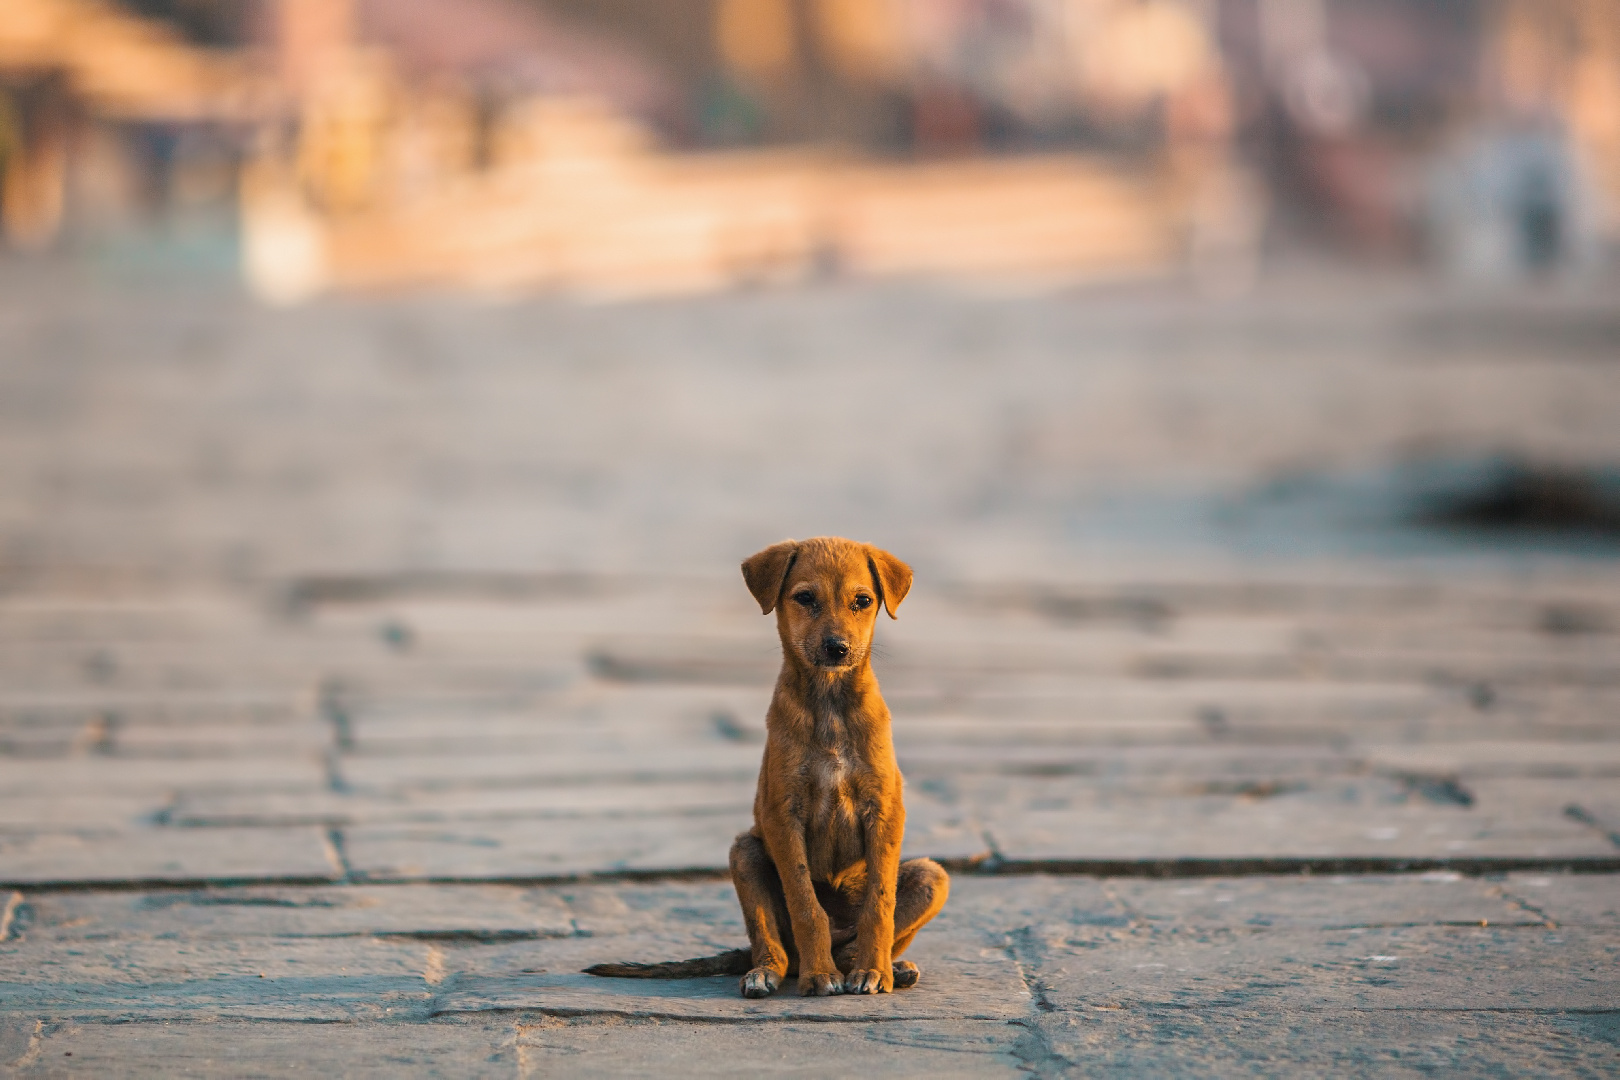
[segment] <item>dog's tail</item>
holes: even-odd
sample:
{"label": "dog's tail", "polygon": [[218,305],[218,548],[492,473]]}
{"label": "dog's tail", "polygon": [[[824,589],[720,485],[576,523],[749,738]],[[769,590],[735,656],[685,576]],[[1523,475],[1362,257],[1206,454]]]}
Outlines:
{"label": "dog's tail", "polygon": [[711,956],[678,961],[655,963],[603,963],[584,969],[587,974],[604,977],[655,979],[675,979],[727,975],[738,976],[746,974],[753,966],[751,949],[739,948]]}

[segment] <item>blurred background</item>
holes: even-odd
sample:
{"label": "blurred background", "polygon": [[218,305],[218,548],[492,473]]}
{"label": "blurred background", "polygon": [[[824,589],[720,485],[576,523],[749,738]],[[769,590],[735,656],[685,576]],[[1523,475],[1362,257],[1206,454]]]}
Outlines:
{"label": "blurred background", "polygon": [[918,583],[878,659],[911,787],[913,850],[945,857],[1468,856],[1613,858],[1620,483],[1620,4],[1602,0],[0,0],[0,882],[455,879],[718,867],[749,808],[776,642],[738,580],[739,560],[781,537],[838,534],[876,543],[915,565]]}
{"label": "blurred background", "polygon": [[442,0],[5,0],[0,19],[0,129],[5,237],[14,250],[164,246],[166,258],[239,270],[257,297],[287,303],[319,293],[420,286],[637,296],[822,279],[928,274],[1118,279],[1183,272],[1218,294],[1243,290],[1268,252],[1306,248],[1481,280],[1594,268],[1620,232],[1620,14],[1601,0]]}
{"label": "blurred background", "polygon": [[189,567],[230,577],[369,567],[631,568],[652,558],[717,572],[783,532],[885,535],[953,575],[1064,571],[1165,550],[1178,558],[1611,552],[1619,515],[1614,254],[1620,240],[1620,10],[1602,0],[136,0],[0,0],[0,150],[8,445],[5,566]]}

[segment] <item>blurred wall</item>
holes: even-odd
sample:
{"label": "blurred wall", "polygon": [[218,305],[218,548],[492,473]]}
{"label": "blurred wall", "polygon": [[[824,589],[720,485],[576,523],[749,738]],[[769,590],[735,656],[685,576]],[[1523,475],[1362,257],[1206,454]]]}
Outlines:
{"label": "blurred wall", "polygon": [[[886,265],[912,272],[1029,272],[1187,270],[1210,288],[1242,288],[1267,249],[1304,245],[1389,262],[1427,260],[1463,278],[1577,272],[1603,264],[1620,235],[1620,7],[1602,0],[494,0],[0,0],[0,216],[10,245],[27,250],[190,214],[234,228],[236,184],[218,179],[240,168],[245,267],[260,291],[289,298],[346,282],[474,284],[472,266],[504,287],[550,287],[575,277],[559,250],[640,246],[599,263],[687,265],[667,276],[709,287]],[[904,224],[904,199],[888,200],[895,216],[833,213],[850,191],[901,190],[914,183],[938,200],[933,221]],[[1081,238],[1062,256],[1024,236],[1031,215],[996,193],[1042,207],[1051,235]],[[1097,241],[1110,215],[1141,242]],[[561,238],[560,206],[574,207],[566,227],[591,238]],[[996,166],[944,168],[988,157]]]}

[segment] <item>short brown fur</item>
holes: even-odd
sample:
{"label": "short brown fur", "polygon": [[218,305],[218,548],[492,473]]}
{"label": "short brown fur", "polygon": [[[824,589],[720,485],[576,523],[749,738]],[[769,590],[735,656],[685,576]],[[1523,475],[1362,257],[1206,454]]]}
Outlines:
{"label": "short brown fur", "polygon": [[764,996],[796,969],[800,994],[875,993],[916,982],[915,965],[894,960],[945,903],[949,878],[934,861],[922,859],[899,863],[905,818],[901,776],[894,756],[888,711],[869,663],[878,606],[893,616],[912,585],[908,565],[878,548],[833,537],[775,544],[743,562],[744,578],[764,613],[775,611],[784,660],[767,717],[767,740],[755,801],[755,826],[732,847],[732,875],[748,928],[754,966],[742,979],[745,996]]}
{"label": "short brown fur", "polygon": [[915,984],[920,974],[913,963],[895,960],[945,904],[950,883],[944,870],[930,859],[899,860],[905,815],[887,708],[869,662],[878,606],[893,616],[912,585],[908,565],[880,549],[836,537],[776,543],[743,562],[744,580],[765,614],[775,610],[784,659],[767,717],[767,740],[757,788],[753,829],[739,836],[731,851],[731,873],[750,937],[751,951],[671,964],[598,966],[587,970],[604,975],[661,978],[737,972],[748,961],[740,988],[747,997],[765,997],[796,971],[800,994],[877,993]]}

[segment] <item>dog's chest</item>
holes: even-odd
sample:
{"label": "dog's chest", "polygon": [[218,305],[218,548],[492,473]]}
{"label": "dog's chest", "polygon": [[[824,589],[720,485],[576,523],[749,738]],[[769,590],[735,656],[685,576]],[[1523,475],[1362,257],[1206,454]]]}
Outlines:
{"label": "dog's chest", "polygon": [[813,860],[824,872],[836,872],[864,857],[864,833],[860,821],[858,779],[864,765],[848,746],[836,743],[819,747],[806,764],[807,832]]}

